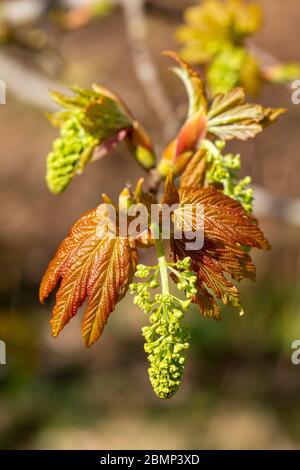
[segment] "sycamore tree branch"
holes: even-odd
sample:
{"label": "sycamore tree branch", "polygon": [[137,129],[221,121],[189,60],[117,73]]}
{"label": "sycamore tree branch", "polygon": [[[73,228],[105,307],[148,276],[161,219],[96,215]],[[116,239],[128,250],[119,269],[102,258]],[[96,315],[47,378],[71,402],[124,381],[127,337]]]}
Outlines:
{"label": "sycamore tree branch", "polygon": [[[274,54],[269,52],[253,43],[254,42],[249,42],[248,46],[250,51],[253,55],[257,57],[257,58],[261,64],[263,75],[267,80],[268,73],[267,72],[268,67],[279,66],[283,64],[283,62],[278,59]],[[291,86],[289,82],[282,83],[282,86],[283,85],[289,89],[291,89]]]}
{"label": "sycamore tree branch", "polygon": [[[147,45],[147,23],[145,17],[145,5],[150,11],[164,13],[171,11],[176,15],[181,10],[164,4],[161,8],[159,3],[154,3],[143,0],[112,0],[124,8],[127,29],[137,75],[147,96],[149,103],[162,123],[169,119],[165,135],[170,135],[178,126],[178,121],[161,83],[158,74]],[[48,92],[49,88],[56,89],[63,89],[63,84],[48,79],[40,73],[34,71],[14,58],[2,51],[0,55],[1,69],[1,78],[6,84],[8,93],[19,99],[44,110],[53,111],[57,109]],[[300,199],[293,199],[277,198],[261,187],[254,187],[256,194],[254,211],[257,216],[270,216],[284,223],[300,227]],[[10,21],[14,23],[25,23],[29,20],[28,13],[31,20],[37,21],[42,11],[40,2],[35,0],[27,0],[28,10],[24,8],[18,8],[6,10]],[[277,65],[281,62],[272,54],[251,43],[250,48],[261,60],[266,65]],[[148,177],[148,184],[151,191],[156,194],[161,183],[161,178],[156,170],[150,170]],[[17,2],[4,2],[10,5]]]}

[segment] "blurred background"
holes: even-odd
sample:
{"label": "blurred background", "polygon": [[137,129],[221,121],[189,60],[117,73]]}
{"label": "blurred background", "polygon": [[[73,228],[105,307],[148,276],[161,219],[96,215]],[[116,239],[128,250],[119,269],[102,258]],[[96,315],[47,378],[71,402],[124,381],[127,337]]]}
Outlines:
{"label": "blurred background", "polygon": [[[268,106],[289,108],[287,114],[253,141],[230,145],[242,153],[243,174],[250,174],[257,189],[256,213],[273,247],[270,253],[254,253],[258,276],[257,283],[245,282],[241,286],[246,315],[241,319],[235,311],[225,309],[221,323],[203,318],[195,308],[188,315],[192,336],[189,358],[182,387],[171,401],[160,401],[153,393],[148,381],[147,366],[140,329],[148,320],[133,305],[128,295],[111,316],[102,338],[88,351],[81,344],[80,312],[56,340],[50,336],[49,323],[53,299],[42,308],[38,301],[38,285],[44,271],[58,244],[82,213],[98,205],[103,191],[114,198],[127,181],[135,182],[142,172],[123,148],[107,158],[88,166],[83,176],[76,179],[62,196],[50,195],[44,182],[45,158],[57,133],[46,120],[43,113],[53,108],[48,95],[48,87],[62,89],[71,82],[85,87],[96,81],[119,93],[139,120],[146,126],[160,150],[173,132],[185,109],[184,91],[178,79],[169,72],[169,60],[161,56],[162,49],[179,49],[173,34],[181,22],[183,9],[197,1],[167,0],[100,2],[92,8],[86,8],[89,2],[75,1],[10,0],[0,2],[0,77],[7,85],[6,105],[0,105],[0,338],[7,344],[7,365],[0,365],[0,449],[260,449],[300,448],[300,367],[291,363],[291,343],[300,338],[300,229],[299,148],[300,106],[291,104],[291,87],[268,85],[256,100]],[[300,61],[299,40],[300,9],[296,0],[262,0],[266,23],[255,39],[256,47],[282,61]],[[141,262],[148,263],[152,255],[143,253]]]}

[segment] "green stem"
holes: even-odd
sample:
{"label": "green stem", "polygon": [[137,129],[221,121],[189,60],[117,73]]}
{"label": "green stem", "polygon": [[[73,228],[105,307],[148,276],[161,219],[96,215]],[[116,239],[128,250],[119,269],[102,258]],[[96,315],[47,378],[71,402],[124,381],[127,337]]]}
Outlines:
{"label": "green stem", "polygon": [[214,143],[207,139],[204,139],[202,142],[202,147],[206,150],[210,151],[214,158],[218,158],[219,154],[220,153],[218,149]]}
{"label": "green stem", "polygon": [[232,180],[228,177],[227,179],[223,180],[224,194],[230,196],[234,193],[234,188]]}
{"label": "green stem", "polygon": [[169,295],[169,287],[168,270],[168,266],[163,245],[163,244],[159,227],[157,223],[153,223],[151,226],[151,229],[154,236],[157,255],[158,257],[158,263],[160,271],[160,275],[162,284],[162,294],[165,295]]}

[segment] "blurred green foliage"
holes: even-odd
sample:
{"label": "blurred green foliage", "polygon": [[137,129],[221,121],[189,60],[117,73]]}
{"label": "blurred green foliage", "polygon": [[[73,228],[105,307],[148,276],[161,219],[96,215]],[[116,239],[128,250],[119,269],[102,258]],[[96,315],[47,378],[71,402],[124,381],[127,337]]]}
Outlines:
{"label": "blurred green foliage", "polygon": [[269,81],[277,83],[283,83],[291,81],[300,76],[300,64],[296,63],[272,66],[264,68],[248,48],[246,40],[251,37],[261,28],[263,21],[263,12],[261,6],[257,3],[248,3],[243,0],[202,0],[199,5],[187,8],[184,15],[185,23],[177,29],[176,37],[183,46],[181,52],[183,57],[191,63],[203,66],[207,77],[208,84],[212,94],[224,92],[236,86],[242,86],[246,92],[253,95],[258,94],[264,81]]}

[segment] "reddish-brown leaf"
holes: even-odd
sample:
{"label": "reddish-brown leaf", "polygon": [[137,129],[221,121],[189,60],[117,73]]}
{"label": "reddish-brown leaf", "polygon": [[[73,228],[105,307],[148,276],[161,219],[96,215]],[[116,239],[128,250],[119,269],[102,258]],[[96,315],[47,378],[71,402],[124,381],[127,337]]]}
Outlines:
{"label": "reddish-brown leaf", "polygon": [[[194,299],[203,314],[216,319],[220,318],[220,308],[216,301],[215,297],[221,300],[224,304],[228,304],[242,308],[238,289],[233,284],[228,277],[240,281],[244,278],[255,279],[255,269],[250,256],[243,247],[255,247],[263,249],[269,249],[270,245],[259,228],[255,219],[247,214],[239,203],[213,188],[180,188],[178,192],[181,208],[188,204],[189,208],[199,204],[203,204],[203,221],[194,220],[192,225],[194,229],[202,225],[204,229],[204,244],[200,250],[187,250],[186,245],[190,240],[180,239],[171,239],[171,258],[175,261],[189,256],[192,260],[192,268],[198,278],[198,292]],[[196,212],[189,210],[188,216]],[[180,211],[184,217],[185,212]]]}
{"label": "reddish-brown leaf", "polygon": [[205,178],[206,166],[206,152],[201,148],[195,152],[193,156],[188,163],[184,171],[181,176],[180,181],[180,187],[194,187],[203,186]]}
{"label": "reddish-brown leaf", "polygon": [[119,237],[115,238],[107,237],[103,244],[102,249],[96,254],[95,261],[94,272],[98,274],[91,277],[88,291],[89,299],[82,326],[82,333],[85,345],[90,346],[100,337],[110,314],[114,310],[116,303],[123,298],[134,275],[137,262],[137,254],[129,239]]}
{"label": "reddish-brown leaf", "polygon": [[54,258],[51,262],[43,278],[40,289],[40,299],[42,303],[61,279],[61,283],[57,294],[51,324],[53,336],[57,336],[75,314],[88,296],[89,300],[83,321],[83,338],[85,346],[90,346],[100,337],[109,316],[114,309],[117,303],[124,295],[134,275],[137,258],[135,243],[131,240],[120,237],[114,233],[114,228],[106,205],[104,204],[84,216],[72,227],[69,235],[61,244]]}
{"label": "reddish-brown leaf", "polygon": [[204,234],[211,239],[222,242],[226,244],[238,244],[242,246],[256,247],[263,249],[269,249],[270,245],[259,228],[255,219],[245,212],[240,203],[225,195],[221,192],[213,188],[202,188],[198,189],[192,188],[179,188],[180,204],[184,205],[202,204],[204,208]]}
{"label": "reddish-brown leaf", "polygon": [[54,257],[50,263],[41,283],[39,292],[40,298],[40,302],[43,303],[53,290],[57,284],[60,278],[64,276],[68,269],[68,266],[75,255],[76,251],[80,249],[81,244],[93,234],[94,230],[94,224],[96,223],[97,217],[96,208],[86,214],[73,225],[68,236],[63,241],[60,245]]}

